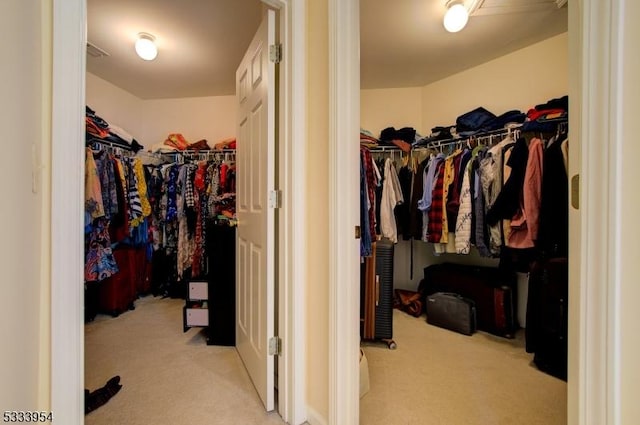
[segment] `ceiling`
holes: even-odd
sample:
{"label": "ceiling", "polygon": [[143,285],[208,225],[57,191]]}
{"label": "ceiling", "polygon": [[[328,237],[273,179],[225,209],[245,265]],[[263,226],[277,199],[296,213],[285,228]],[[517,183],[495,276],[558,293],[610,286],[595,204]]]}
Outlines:
{"label": "ceiling", "polygon": [[[87,0],[88,42],[106,52],[108,56],[93,57],[88,48],[87,63],[88,71],[143,99],[230,95],[235,94],[235,71],[259,24],[263,6],[259,0]],[[458,33],[446,33],[442,24],[446,0],[360,0],[361,66],[361,87],[365,89],[422,86],[550,37],[567,31],[567,8],[564,0],[466,0],[467,6],[476,8],[465,29]],[[149,62],[138,59],[132,46],[138,32],[148,32],[156,37],[159,53],[157,59]]]}

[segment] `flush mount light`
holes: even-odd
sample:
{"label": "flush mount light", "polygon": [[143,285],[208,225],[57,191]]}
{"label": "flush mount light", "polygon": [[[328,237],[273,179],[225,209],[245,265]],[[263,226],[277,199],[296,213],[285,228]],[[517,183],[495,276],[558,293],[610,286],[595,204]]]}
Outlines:
{"label": "flush mount light", "polygon": [[135,49],[138,56],[144,60],[150,61],[156,58],[158,52],[155,43],[155,38],[153,35],[146,33],[139,33],[137,39],[135,43]]}
{"label": "flush mount light", "polygon": [[467,23],[469,17],[469,13],[462,1],[452,0],[447,3],[447,10],[444,16],[444,26],[447,31],[452,32],[457,32],[463,29]]}

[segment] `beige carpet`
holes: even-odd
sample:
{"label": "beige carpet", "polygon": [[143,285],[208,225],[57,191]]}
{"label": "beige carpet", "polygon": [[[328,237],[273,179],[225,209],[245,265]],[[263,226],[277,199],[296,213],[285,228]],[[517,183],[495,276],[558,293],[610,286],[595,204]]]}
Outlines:
{"label": "beige carpet", "polygon": [[111,376],[120,375],[123,388],[107,403],[85,417],[86,425],[151,425],[210,424],[215,425],[284,424],[276,413],[266,413],[234,347],[207,346],[200,329],[191,329],[185,334],[182,328],[182,300],[156,298],[149,296],[136,301],[136,309],[116,317],[99,315],[94,322],[85,325],[85,387],[91,390],[103,386]]}
{"label": "beige carpet", "polygon": [[[566,425],[566,383],[541,372],[531,364],[531,355],[525,352],[522,331],[515,341],[480,333],[468,337],[425,324],[424,317],[417,319],[396,310],[394,314],[394,339],[399,347],[394,351],[381,344],[362,344],[369,364],[370,390],[361,400],[360,424],[367,425]],[[85,417],[86,425],[173,425],[188,424],[237,425],[284,424],[278,414],[266,413],[234,348],[207,346],[199,328],[182,333],[182,300],[145,297],[136,302],[136,310],[127,312],[116,318],[99,315],[94,322],[85,325],[85,386],[92,390],[102,386],[111,376],[120,375],[123,389],[106,404]]]}
{"label": "beige carpet", "polygon": [[384,345],[367,343],[362,345],[369,363],[370,391],[361,399],[360,418],[363,425],[566,425],[567,386],[565,382],[539,371],[532,363],[532,355],[525,352],[523,331],[519,331],[517,340],[508,340],[480,332],[470,337],[428,325],[423,317],[415,318],[394,309],[394,339],[397,344],[397,350],[390,350]]}

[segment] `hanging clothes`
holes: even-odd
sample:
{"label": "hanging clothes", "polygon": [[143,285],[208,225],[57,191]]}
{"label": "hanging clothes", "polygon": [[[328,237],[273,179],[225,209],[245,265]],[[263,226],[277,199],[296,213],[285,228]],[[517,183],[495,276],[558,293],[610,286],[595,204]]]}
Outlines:
{"label": "hanging clothes", "polygon": [[376,204],[371,202],[368,185],[366,167],[367,167],[365,155],[362,148],[361,150],[360,171],[360,226],[361,230],[360,249],[360,253],[361,257],[368,257],[372,255],[372,234],[375,234],[375,224],[371,222],[370,212],[373,212],[371,207]]}
{"label": "hanging clothes", "polygon": [[100,179],[96,163],[91,148],[86,149],[85,174],[85,208],[89,221],[86,225],[90,225],[92,220],[101,217],[105,216]]}
{"label": "hanging clothes", "polygon": [[568,139],[556,141],[545,149],[543,161],[542,192],[540,203],[540,223],[538,237],[538,246],[544,257],[568,257],[568,208],[569,203],[568,176],[564,162],[564,152]]}
{"label": "hanging clothes", "polygon": [[495,224],[500,219],[511,219],[516,213],[519,208],[522,190],[524,182],[529,151],[525,138],[519,138],[516,142],[511,152],[508,163],[511,170],[509,178],[500,192],[491,208],[487,212],[486,218],[488,224]]}
{"label": "hanging clothes", "polygon": [[[431,201],[427,216],[428,220],[427,225],[427,241],[433,243],[439,243],[442,236],[443,222],[443,186],[445,171],[444,159],[439,162],[435,168],[435,180],[432,187],[432,192]],[[427,180],[424,185],[427,189],[431,186]]]}
{"label": "hanging clothes", "polygon": [[102,217],[96,219],[93,223],[92,229],[87,238],[86,246],[84,278],[85,281],[101,281],[117,273],[119,269],[114,258],[109,235],[109,223],[106,218]]}
{"label": "hanging clothes", "polygon": [[418,208],[422,213],[422,229],[421,240],[429,243],[429,224],[430,218],[429,214],[431,210],[432,206],[434,188],[436,184],[439,167],[444,162],[444,154],[440,153],[431,158],[428,164],[424,169],[423,178],[423,190],[421,199],[418,202]]}
{"label": "hanging clothes", "polygon": [[[84,281],[101,281],[118,272],[118,268],[112,253],[109,232],[109,219],[105,216],[104,201],[105,197],[111,203],[111,192],[103,193],[101,174],[107,173],[108,169],[105,163],[101,161],[99,170],[92,150],[87,147],[86,152],[85,179],[85,215],[87,219],[85,241],[85,258]],[[108,211],[112,211],[112,206],[109,204]]]}
{"label": "hanging clothes", "polygon": [[[510,136],[490,148],[485,156],[480,162],[479,168],[481,173],[481,180],[486,212],[494,205],[503,185],[503,152],[505,147],[514,143]],[[489,236],[488,247],[490,254],[495,257],[499,256],[502,243],[503,234],[502,221],[494,223],[487,223]]]}
{"label": "hanging clothes", "polygon": [[398,233],[402,240],[408,240],[411,238],[410,219],[411,193],[412,171],[409,162],[409,156],[403,158],[403,164],[397,172],[399,182],[404,202],[397,205],[394,211],[397,228]]}
{"label": "hanging clothes", "polygon": [[472,161],[467,161],[462,177],[462,184],[460,194],[460,202],[458,210],[458,215],[456,221],[456,231],[455,246],[457,254],[469,254],[471,246],[471,236],[473,209],[472,206],[472,197],[470,181],[471,180],[470,176],[472,171]]}
{"label": "hanging clothes", "polygon": [[533,248],[538,237],[540,207],[542,192],[543,158],[543,143],[539,138],[533,138],[529,144],[529,152],[519,206],[511,221],[511,229],[507,244],[510,248]]}
{"label": "hanging clothes", "polygon": [[390,158],[387,158],[384,166],[384,179],[382,183],[382,196],[380,216],[381,223],[380,227],[382,236],[387,238],[394,243],[398,243],[397,227],[395,221],[394,209],[398,205],[404,202],[402,191],[395,166],[392,162]]}
{"label": "hanging clothes", "polygon": [[412,175],[411,206],[410,204],[410,232],[412,239],[421,240],[423,239],[423,212],[420,207],[420,203],[424,191],[425,177],[425,171],[429,164],[429,156],[422,161],[418,165],[415,169]]}

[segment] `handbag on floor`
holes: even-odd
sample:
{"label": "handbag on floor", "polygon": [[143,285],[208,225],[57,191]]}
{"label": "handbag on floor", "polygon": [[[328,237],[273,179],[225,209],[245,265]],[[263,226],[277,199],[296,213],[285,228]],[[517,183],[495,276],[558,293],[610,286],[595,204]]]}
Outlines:
{"label": "handbag on floor", "polygon": [[438,292],[431,295],[427,296],[426,306],[427,318],[427,323],[467,335],[472,335],[476,330],[476,310],[474,301],[454,293]]}
{"label": "handbag on floor", "polygon": [[394,307],[402,311],[415,317],[419,317],[423,312],[423,306],[422,295],[418,292],[401,289],[396,289],[395,292]]}

